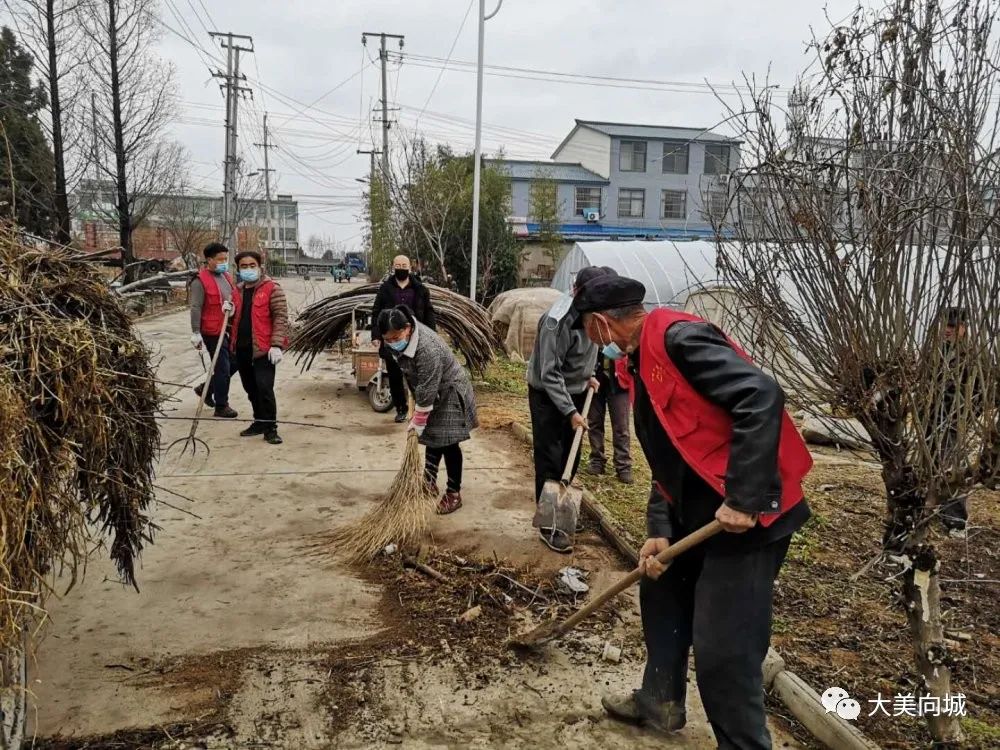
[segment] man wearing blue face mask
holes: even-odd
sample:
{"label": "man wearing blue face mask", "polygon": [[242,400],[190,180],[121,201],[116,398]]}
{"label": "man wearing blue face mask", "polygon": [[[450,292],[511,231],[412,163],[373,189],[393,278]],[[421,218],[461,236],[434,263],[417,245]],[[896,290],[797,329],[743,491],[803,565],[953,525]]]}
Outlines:
{"label": "man wearing blue face mask", "polygon": [[241,381],[253,408],[254,422],[240,434],[244,437],[264,435],[266,442],[276,445],[283,442],[277,431],[277,409],[274,388],[276,365],[283,359],[283,350],[287,347],[289,322],[286,296],[280,286],[263,272],[261,255],[254,251],[243,251],[236,255],[239,277],[238,294],[234,296],[235,309],[230,335],[232,351],[235,355]]}
{"label": "man wearing blue face mask", "polygon": [[205,266],[192,281],[189,290],[191,331],[191,343],[198,350],[207,349],[209,356],[213,356],[217,347],[221,347],[209,385],[208,394],[203,394],[204,383],[199,384],[194,390],[199,397],[204,396],[206,405],[215,407],[215,417],[236,418],[238,413],[229,406],[229,393],[231,374],[228,336],[222,331],[226,312],[232,313],[234,282],[228,271],[228,250],[223,244],[213,243],[204,248]]}

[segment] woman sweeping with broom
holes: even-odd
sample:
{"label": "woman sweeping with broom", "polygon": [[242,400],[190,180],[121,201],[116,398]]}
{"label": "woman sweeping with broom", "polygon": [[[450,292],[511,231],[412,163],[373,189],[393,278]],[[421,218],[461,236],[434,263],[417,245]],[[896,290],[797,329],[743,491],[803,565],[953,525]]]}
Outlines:
{"label": "woman sweeping with broom", "polygon": [[397,361],[414,397],[416,407],[408,429],[417,432],[420,444],[426,447],[424,477],[431,492],[436,496],[438,491],[437,479],[440,463],[444,458],[447,474],[447,487],[436,507],[439,514],[452,513],[462,506],[461,488],[462,484],[463,456],[460,444],[470,438],[471,430],[478,426],[474,393],[469,377],[456,360],[450,348],[437,333],[416,321],[413,312],[404,305],[381,311],[377,323],[383,341]]}

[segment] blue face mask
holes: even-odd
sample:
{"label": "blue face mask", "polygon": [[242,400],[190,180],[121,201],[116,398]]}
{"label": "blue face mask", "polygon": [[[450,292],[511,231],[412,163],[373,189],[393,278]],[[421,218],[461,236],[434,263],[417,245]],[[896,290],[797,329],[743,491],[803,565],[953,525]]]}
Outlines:
{"label": "blue face mask", "polygon": [[615,342],[611,342],[603,347],[602,352],[605,357],[610,360],[618,360],[623,358],[625,354]]}
{"label": "blue face mask", "polygon": [[387,345],[392,349],[397,352],[403,352],[408,347],[409,341],[405,339],[400,340],[395,342],[387,342]]}
{"label": "blue face mask", "polygon": [[223,262],[216,265],[214,269],[214,273],[222,274],[228,271],[228,262]]}
{"label": "blue face mask", "polygon": [[259,269],[253,268],[248,269],[240,269],[239,272],[240,279],[244,282],[251,283],[258,281],[260,274]]}

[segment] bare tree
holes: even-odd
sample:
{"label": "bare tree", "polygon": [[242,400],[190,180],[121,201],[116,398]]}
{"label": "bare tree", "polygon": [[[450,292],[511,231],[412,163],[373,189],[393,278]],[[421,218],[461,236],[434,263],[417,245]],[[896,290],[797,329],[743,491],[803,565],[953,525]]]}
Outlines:
{"label": "bare tree", "polygon": [[395,164],[384,181],[397,225],[396,236],[403,236],[410,232],[421,240],[420,244],[430,254],[443,280],[448,276],[449,251],[453,244],[453,227],[462,210],[467,208],[464,199],[464,173],[457,161],[449,156],[431,152],[424,140],[417,138],[409,142],[403,142]]}
{"label": "bare tree", "polygon": [[[997,345],[1000,328],[1000,255],[997,251],[998,113],[996,98],[1000,59],[995,36],[998,5],[987,0],[960,0],[946,5],[931,0],[891,0],[878,10],[860,10],[813,45],[818,66],[791,98],[787,120],[772,100],[773,88],[748,80],[753,92],[735,117],[744,126],[744,167],[736,173],[731,200],[737,226],[717,227],[734,233],[740,242],[720,245],[720,271],[744,307],[754,309],[790,344],[790,352],[769,362],[799,407],[823,419],[831,408],[857,419],[867,433],[880,462],[888,498],[883,547],[904,563],[900,589],[924,693],[941,698],[951,691],[951,656],[943,633],[939,559],[934,546],[934,530],[943,510],[976,481],[996,482],[997,410],[1000,392]],[[962,739],[956,715],[926,717],[937,747],[953,746]]]}
{"label": "bare tree", "polygon": [[96,89],[96,158],[99,171],[115,183],[115,221],[126,267],[134,265],[133,231],[156,207],[159,197],[174,192],[181,175],[182,148],[165,138],[165,128],[175,104],[172,67],[155,57],[151,51],[158,37],[156,0],[86,0],[78,12],[79,21],[95,49],[89,60],[91,80]]}
{"label": "bare tree", "polygon": [[54,236],[57,242],[66,245],[71,241],[71,219],[69,195],[86,168],[88,151],[80,148],[83,123],[81,68],[85,65],[87,46],[76,15],[80,0],[3,0],[16,29],[35,59],[36,66],[47,86],[49,105],[49,122],[45,123],[52,146],[54,159],[54,189],[53,204],[56,221]]}
{"label": "bare tree", "polygon": [[159,202],[158,214],[160,223],[166,231],[175,249],[181,256],[187,268],[196,268],[200,261],[200,253],[206,245],[218,238],[219,224],[213,199],[195,195],[182,184],[177,194],[166,196]]}

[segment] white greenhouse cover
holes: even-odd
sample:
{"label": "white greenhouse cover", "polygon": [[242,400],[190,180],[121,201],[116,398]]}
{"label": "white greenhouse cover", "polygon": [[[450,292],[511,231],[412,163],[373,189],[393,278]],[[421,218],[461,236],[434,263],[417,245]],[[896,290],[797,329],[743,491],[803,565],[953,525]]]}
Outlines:
{"label": "white greenhouse cover", "polygon": [[576,243],[559,267],[550,286],[563,292],[569,292],[578,272],[587,266],[609,266],[620,275],[639,280],[646,288],[645,305],[649,308],[667,305],[680,308],[684,306],[688,295],[701,289],[717,286],[716,247],[713,242],[697,241],[601,241]]}

